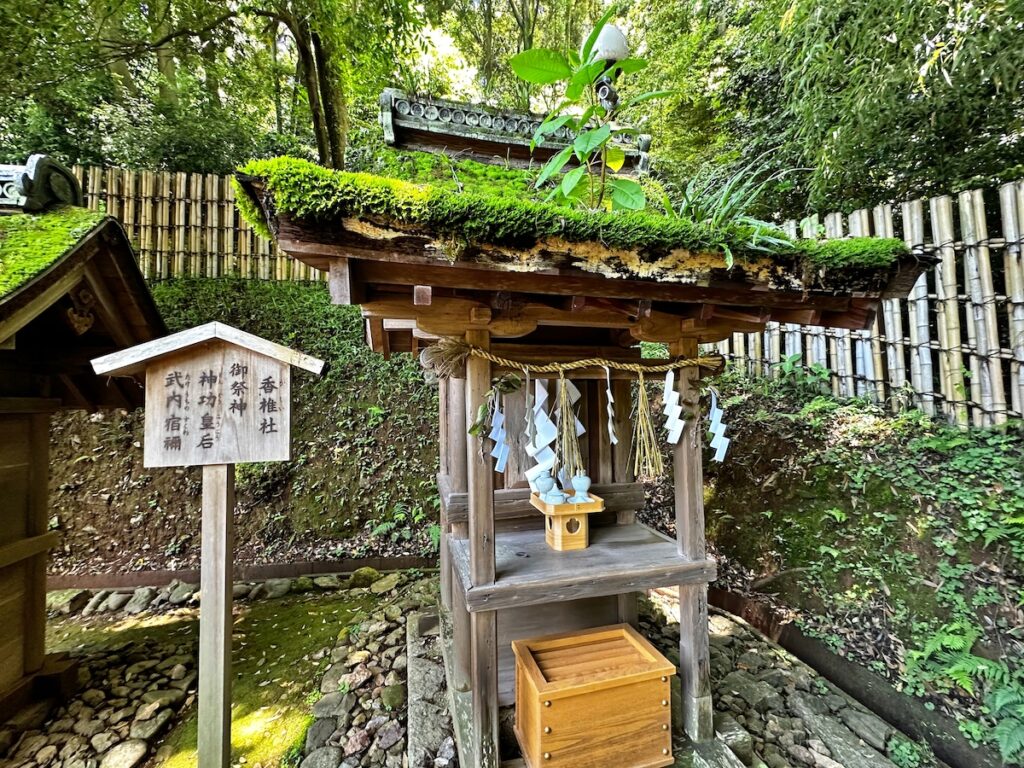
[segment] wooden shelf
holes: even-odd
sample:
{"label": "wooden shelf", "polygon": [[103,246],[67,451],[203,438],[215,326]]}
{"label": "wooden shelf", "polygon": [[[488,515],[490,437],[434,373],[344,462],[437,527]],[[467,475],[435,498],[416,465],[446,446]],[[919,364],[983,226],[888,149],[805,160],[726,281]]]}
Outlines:
{"label": "wooden shelf", "polygon": [[543,529],[499,533],[496,543],[496,575],[494,584],[473,587],[470,580],[469,541],[448,536],[447,545],[465,595],[465,604],[470,612],[484,611],[640,591],[663,586],[708,583],[717,578],[715,560],[689,561],[679,556],[675,541],[638,523],[592,529],[589,548],[568,552],[555,552],[547,546]]}

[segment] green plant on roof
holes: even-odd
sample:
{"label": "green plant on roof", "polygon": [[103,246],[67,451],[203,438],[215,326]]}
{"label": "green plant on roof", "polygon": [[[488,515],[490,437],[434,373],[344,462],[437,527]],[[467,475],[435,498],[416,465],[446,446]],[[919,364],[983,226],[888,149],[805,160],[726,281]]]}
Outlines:
{"label": "green plant on roof", "polygon": [[[795,244],[776,224],[759,219],[749,214],[769,186],[790,172],[784,171],[768,172],[762,155],[723,178],[718,175],[691,179],[682,192],[679,203],[675,206],[667,194],[663,197],[663,205],[667,216],[685,218],[706,224],[714,231],[721,231],[728,227],[746,233],[741,246],[745,251],[776,253],[792,249]],[[734,264],[732,245],[724,240],[716,245],[723,251],[728,267]]]}
{"label": "green plant on roof", "polygon": [[[611,84],[618,75],[638,72],[648,65],[643,59],[632,58],[610,61],[598,56],[597,40],[616,9],[610,8],[600,19],[578,53],[571,52],[568,57],[557,51],[544,48],[531,48],[511,58],[510,64],[516,75],[530,83],[543,86],[565,83],[563,101],[540,124],[531,143],[531,150],[560,128],[567,128],[574,141],[555,155],[544,165],[536,181],[538,189],[555,179],[547,200],[591,209],[638,210],[647,206],[643,187],[637,181],[618,174],[625,162],[626,156],[621,144],[624,137],[637,135],[637,129],[619,125],[614,119],[620,108],[626,108],[665,95],[670,91],[654,91],[641,94],[621,105]],[[561,173],[574,157],[578,164],[567,172]]]}

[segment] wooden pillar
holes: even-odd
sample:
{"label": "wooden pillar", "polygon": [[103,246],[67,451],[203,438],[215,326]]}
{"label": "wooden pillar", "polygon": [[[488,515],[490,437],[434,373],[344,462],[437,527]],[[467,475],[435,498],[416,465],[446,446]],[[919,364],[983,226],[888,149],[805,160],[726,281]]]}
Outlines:
{"label": "wooden pillar", "polygon": [[[702,560],[706,558],[701,450],[703,437],[699,404],[699,370],[685,369],[679,372],[678,387],[688,422],[682,438],[673,451],[675,509],[678,549],[681,557],[691,560]],[[683,720],[685,731],[696,742],[714,739],[708,630],[707,585],[679,586],[680,634],[680,658],[679,673],[681,677]],[[697,341],[684,340],[673,345],[672,356],[697,357]]]}
{"label": "wooden pillar", "polygon": [[231,679],[233,519],[234,501],[234,465],[219,464],[203,466],[202,526],[201,531],[201,586],[200,611],[198,752],[200,768],[226,768],[230,762],[231,740]]}
{"label": "wooden pillar", "polygon": [[[38,412],[27,415],[29,426],[29,495],[26,522],[26,538],[43,536],[47,533],[49,506],[48,501],[50,412]],[[26,674],[37,672],[42,668],[45,659],[46,601],[46,569],[49,551],[43,551],[26,561],[25,567],[24,670]]]}
{"label": "wooden pillar", "polygon": [[[498,746],[497,634],[496,615],[492,610],[470,613],[471,645],[471,663],[470,670],[473,705],[474,745],[472,751],[476,768],[495,768],[499,765]],[[482,451],[478,439],[467,440],[468,496],[468,526],[471,582],[473,586],[492,584],[495,579],[495,553],[493,499],[493,473],[487,451]],[[467,361],[466,382],[466,412],[468,425],[490,387],[491,369],[490,361],[470,355]],[[490,336],[488,331],[467,331],[466,339],[469,345],[489,349]]]}
{"label": "wooden pillar", "polygon": [[[451,596],[453,575],[451,570],[450,555],[448,544],[448,536],[451,532],[448,517],[446,500],[442,497],[440,507],[439,531],[439,587],[441,603],[444,609],[450,611],[452,603]],[[450,433],[453,426],[450,421],[448,402],[448,394],[450,387],[450,379],[440,379],[438,383],[438,405],[439,467],[440,475],[450,479],[451,466],[450,459]],[[459,428],[460,424],[456,424],[455,429]]]}
{"label": "wooden pillar", "polygon": [[[447,389],[448,444],[447,448],[450,486],[453,493],[466,493],[468,488],[467,449],[467,431],[470,417],[466,404],[466,385],[464,379],[452,379]],[[460,691],[468,691],[470,687],[470,649],[471,645],[470,620],[465,604],[461,580],[449,561],[448,572],[452,588],[452,615],[455,688]],[[451,524],[451,537],[464,540],[468,538],[468,525],[465,521]]]}

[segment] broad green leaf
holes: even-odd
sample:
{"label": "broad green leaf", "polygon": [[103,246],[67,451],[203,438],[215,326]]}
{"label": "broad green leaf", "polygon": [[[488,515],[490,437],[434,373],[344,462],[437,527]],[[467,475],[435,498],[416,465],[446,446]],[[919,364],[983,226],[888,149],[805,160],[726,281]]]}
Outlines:
{"label": "broad green leaf", "polygon": [[545,85],[554,83],[572,77],[573,71],[564,55],[557,51],[543,48],[534,48],[522,52],[512,57],[508,62],[517,76],[526,81],[538,85]]}
{"label": "broad green leaf", "polygon": [[532,138],[530,147],[532,152],[537,144],[543,141],[544,137],[554,132],[559,128],[572,119],[572,115],[552,115],[545,119],[536,130]]}
{"label": "broad green leaf", "polygon": [[575,139],[573,146],[578,157],[582,160],[607,141],[611,134],[611,125],[605,124],[598,128],[589,130],[579,134]]}
{"label": "broad green leaf", "polygon": [[563,195],[569,197],[586,173],[587,170],[585,166],[580,166],[569,171],[563,176],[560,187]]}
{"label": "broad green leaf", "polygon": [[575,101],[581,97],[587,87],[593,84],[598,78],[604,70],[605,63],[602,61],[582,65],[573,75],[567,88],[565,96],[569,100]]}
{"label": "broad green leaf", "polygon": [[632,210],[642,210],[646,203],[645,194],[640,184],[633,180],[621,177],[615,177],[607,180],[607,186],[610,191],[614,208]]}
{"label": "broad green leaf", "polygon": [[542,184],[554,174],[558,172],[568,162],[573,150],[573,146],[568,146],[563,149],[557,154],[550,158],[541,171],[535,184],[535,188],[540,188]]}
{"label": "broad green leaf", "polygon": [[611,145],[607,145],[605,153],[605,163],[613,172],[617,172],[623,167],[626,157],[624,150],[617,146]]}
{"label": "broad green leaf", "polygon": [[615,66],[623,74],[631,74],[642,70],[648,66],[648,62],[646,60],[637,58],[629,58],[616,62]]}
{"label": "broad green leaf", "polygon": [[630,99],[622,108],[625,109],[635,105],[656,99],[663,98],[678,93],[673,89],[668,90],[663,90],[648,92],[637,96]]}
{"label": "broad green leaf", "polygon": [[585,41],[581,49],[580,57],[583,62],[589,62],[592,54],[594,46],[601,31],[615,13],[616,8],[613,3],[605,12],[595,25]]}

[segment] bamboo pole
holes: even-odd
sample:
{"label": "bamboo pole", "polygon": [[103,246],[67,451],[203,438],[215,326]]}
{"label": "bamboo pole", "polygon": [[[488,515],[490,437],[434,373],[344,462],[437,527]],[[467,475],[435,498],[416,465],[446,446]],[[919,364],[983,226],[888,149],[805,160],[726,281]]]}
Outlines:
{"label": "bamboo pole", "polygon": [[[908,306],[910,324],[909,329],[911,352],[911,375],[912,387],[919,396],[920,408],[930,416],[936,415],[934,394],[935,390],[932,360],[928,291],[928,273],[922,273],[917,279],[909,297]],[[924,244],[924,220],[922,199],[904,203],[902,208],[904,239],[908,247],[914,250],[920,250]]]}
{"label": "bamboo pole", "polygon": [[1007,296],[1007,312],[1009,343],[1012,356],[1010,367],[1010,389],[1013,410],[1018,417],[1024,415],[1024,262],[1022,258],[1022,213],[1024,209],[1024,187],[1019,183],[1009,183],[1001,186],[999,191],[1003,234],[1007,244],[1004,254],[1005,292]]}
{"label": "bamboo pole", "polygon": [[983,411],[981,420],[984,425],[1004,424],[1007,419],[1007,407],[1000,350],[996,300],[989,248],[986,244],[988,237],[983,194],[980,189],[960,193],[959,200],[962,235],[966,247],[964,264],[974,331],[974,359],[980,372],[979,383]]}
{"label": "bamboo pole", "polygon": [[936,289],[938,308],[938,324],[940,351],[940,376],[945,403],[944,410],[950,420],[961,426],[968,426],[968,411],[966,406],[961,335],[951,199],[947,195],[930,199],[932,233],[933,241],[941,257],[941,262],[937,269]]}
{"label": "bamboo pole", "polygon": [[[907,383],[906,362],[906,352],[903,329],[903,302],[899,299],[882,299],[882,309],[885,343],[887,379],[889,383],[891,396],[903,391]],[[894,238],[893,210],[890,204],[876,206],[873,212],[874,230],[877,237]],[[898,409],[900,405],[898,397],[891,397],[893,407]]]}
{"label": "bamboo pole", "polygon": [[[832,331],[832,354],[839,376],[838,395],[844,397],[853,397],[856,393],[854,366],[850,332],[846,329],[840,329]],[[831,213],[825,216],[824,224],[826,237],[830,239],[838,239],[843,237],[843,228],[842,213]]]}
{"label": "bamboo pole", "polygon": [[187,221],[186,197],[187,191],[187,174],[179,172],[174,175],[174,217],[175,221],[174,242],[174,252],[171,273],[174,278],[184,277],[186,273]]}

